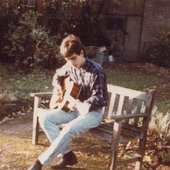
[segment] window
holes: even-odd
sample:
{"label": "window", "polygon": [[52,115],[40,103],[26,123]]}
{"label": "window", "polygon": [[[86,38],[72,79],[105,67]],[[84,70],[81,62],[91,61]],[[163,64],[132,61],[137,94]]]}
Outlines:
{"label": "window", "polygon": [[125,19],[123,18],[107,18],[107,29],[112,30],[123,30],[124,28],[125,23]]}
{"label": "window", "polygon": [[37,0],[20,0],[20,4],[23,6],[31,7],[35,7],[35,1]]}

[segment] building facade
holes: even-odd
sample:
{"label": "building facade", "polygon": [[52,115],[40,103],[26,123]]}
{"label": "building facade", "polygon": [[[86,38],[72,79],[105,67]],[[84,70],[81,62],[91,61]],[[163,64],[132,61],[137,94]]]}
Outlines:
{"label": "building facade", "polygon": [[[163,31],[167,32],[170,31],[170,0],[120,0],[121,3],[116,7],[108,4],[103,11],[105,20],[106,20],[105,24],[105,28],[106,32],[109,32],[108,37],[112,37],[113,43],[115,39],[122,54],[122,59],[129,61],[135,61],[139,60],[142,55],[149,44],[149,40],[159,33]],[[112,36],[115,34],[116,36]],[[102,16],[101,19],[102,21]]]}
{"label": "building facade", "polygon": [[[102,11],[99,18],[100,27],[104,33],[112,43],[112,44],[117,46],[123,59],[129,61],[134,61],[139,60],[148,45],[150,39],[155,35],[162,31],[170,31],[170,0],[120,0],[120,3],[116,5],[113,5],[108,1]],[[43,7],[43,0],[19,0],[20,4],[27,6],[34,7],[36,10],[41,11]]]}

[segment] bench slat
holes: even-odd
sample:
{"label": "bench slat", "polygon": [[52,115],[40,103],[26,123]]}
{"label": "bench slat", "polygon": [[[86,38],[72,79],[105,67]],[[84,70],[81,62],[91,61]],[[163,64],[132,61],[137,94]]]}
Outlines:
{"label": "bench slat", "polygon": [[108,92],[115,93],[121,95],[128,96],[130,98],[138,98],[144,100],[146,100],[147,99],[146,92],[143,92],[130,89],[118,86],[113,86],[115,85],[108,84],[107,87],[108,88]]}
{"label": "bench slat", "polygon": [[111,118],[112,117],[113,109],[115,102],[116,95],[117,94],[113,93],[112,92],[109,106],[108,116],[107,114],[108,118]]}
{"label": "bench slat", "polygon": [[124,97],[125,99],[124,95],[120,95],[118,106],[117,114],[115,115],[121,115],[124,101]]}
{"label": "bench slat", "polygon": [[52,92],[40,92],[38,93],[30,93],[30,96],[33,97],[37,96],[38,97],[50,97],[52,94]]}
{"label": "bench slat", "polygon": [[140,160],[141,159],[141,155],[136,154],[136,155],[127,159],[122,160],[124,159],[120,160],[118,160],[117,163],[119,165],[123,165],[128,163],[132,163]]}

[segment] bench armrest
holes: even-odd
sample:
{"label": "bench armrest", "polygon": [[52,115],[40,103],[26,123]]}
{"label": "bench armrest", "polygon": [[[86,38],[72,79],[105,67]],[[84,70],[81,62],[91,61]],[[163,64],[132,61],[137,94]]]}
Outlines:
{"label": "bench armrest", "polygon": [[36,97],[34,96],[39,97],[51,97],[52,96],[52,92],[41,92],[37,93],[30,93],[31,98],[32,97]]}
{"label": "bench armrest", "polygon": [[131,114],[127,115],[117,115],[113,116],[110,118],[104,118],[104,120],[106,123],[110,123],[120,121],[129,119],[134,118],[147,117],[147,115],[145,114]]}

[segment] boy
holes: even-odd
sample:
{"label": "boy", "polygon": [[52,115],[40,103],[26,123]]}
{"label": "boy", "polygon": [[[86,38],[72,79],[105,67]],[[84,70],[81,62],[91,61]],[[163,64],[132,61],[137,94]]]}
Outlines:
{"label": "boy", "polygon": [[[42,114],[39,120],[40,125],[44,131],[51,143],[51,144],[47,150],[41,154],[35,162],[28,170],[41,170],[44,165],[49,165],[50,163],[57,155],[61,154],[64,156],[59,163],[51,168],[56,169],[61,169],[66,167],[69,165],[73,165],[78,162],[77,158],[69,146],[70,143],[77,135],[97,126],[101,123],[103,115],[102,111],[102,107],[107,106],[107,93],[106,78],[105,73],[102,67],[98,64],[90,60],[86,57],[86,53],[84,47],[81,42],[79,38],[74,35],[70,35],[63,39],[60,47],[60,51],[61,55],[65,58],[66,64],[59,69],[57,69],[55,74],[53,78],[53,84],[54,88],[53,93],[50,104],[52,110],[46,114]],[[67,106],[70,111],[66,111],[61,108],[55,108],[57,103],[60,100],[63,93],[62,88],[62,81],[68,76],[73,82],[81,87],[80,93],[77,99],[69,101],[69,105],[67,102]],[[65,126],[61,131],[58,126],[64,123]]]}

